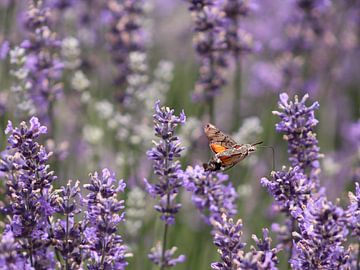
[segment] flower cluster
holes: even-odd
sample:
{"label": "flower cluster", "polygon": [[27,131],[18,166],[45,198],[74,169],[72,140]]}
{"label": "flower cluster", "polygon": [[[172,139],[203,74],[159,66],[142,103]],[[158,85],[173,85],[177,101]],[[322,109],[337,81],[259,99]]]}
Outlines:
{"label": "flower cluster", "polygon": [[151,261],[162,269],[185,261],[185,256],[181,254],[178,258],[173,258],[176,248],[166,249],[167,226],[175,223],[175,215],[181,206],[175,200],[178,190],[182,185],[182,180],[181,176],[182,172],[179,161],[174,159],[180,157],[180,154],[183,149],[180,145],[180,140],[175,134],[176,126],[185,124],[186,118],[184,112],[181,112],[179,117],[174,115],[174,111],[167,107],[160,107],[160,103],[158,100],[155,105],[154,123],[155,135],[160,138],[160,142],[155,142],[155,146],[147,152],[148,158],[154,162],[153,166],[155,174],[159,177],[159,181],[155,184],[151,184],[144,178],[147,192],[153,197],[160,196],[160,203],[155,205],[155,209],[161,213],[161,218],[165,223],[163,245],[158,244],[153,248],[148,256]]}
{"label": "flower cluster", "polygon": [[247,16],[256,8],[256,3],[252,0],[226,0],[224,4],[223,8],[225,15],[225,20],[226,38],[227,48],[231,51],[236,55],[237,55],[249,52],[253,49],[254,44],[252,36],[243,29],[240,25],[240,20]]}
{"label": "flower cluster", "polygon": [[307,177],[299,167],[289,168],[286,172],[284,167],[282,171],[277,171],[272,173],[272,177],[270,180],[265,177],[261,179],[261,184],[267,188],[269,192],[274,198],[280,210],[290,215],[291,211],[292,211],[298,208],[302,208],[308,201],[311,196],[311,194],[315,187],[314,183],[309,181]]}
{"label": "flower cluster", "polygon": [[347,209],[346,213],[348,224],[348,225],[352,231],[352,234],[356,236],[359,240],[360,238],[360,188],[359,183],[355,183],[356,187],[355,194],[354,194],[350,191],[348,195],[349,196],[350,204]]}
{"label": "flower cluster", "polygon": [[85,215],[84,245],[87,255],[90,259],[86,266],[90,269],[124,269],[127,264],[125,260],[127,247],[123,243],[121,236],[117,234],[119,224],[124,221],[124,201],[117,199],[118,192],[124,192],[125,186],[124,180],[116,181],[115,174],[107,169],[103,169],[101,176],[96,172],[90,176],[90,183],[83,186],[90,192],[86,197],[85,201],[87,208]]}
{"label": "flower cluster", "polygon": [[107,36],[107,40],[110,46],[110,52],[117,69],[115,81],[114,83],[121,87],[118,98],[122,102],[127,98],[125,90],[127,85],[128,76],[133,73],[129,57],[132,52],[141,52],[145,49],[144,36],[144,30],[142,24],[142,18],[144,15],[144,0],[132,0],[118,1],[112,0],[107,3],[110,16],[110,24],[111,26]]}
{"label": "flower cluster", "polygon": [[343,245],[345,243],[348,232],[345,221],[345,211],[340,207],[336,206],[330,202],[325,197],[321,197],[315,200],[310,200],[303,211],[297,211],[293,213],[299,224],[300,233],[293,232],[295,247],[295,253],[291,260],[292,269],[349,269],[347,263],[349,256],[348,252]]}
{"label": "flower cluster", "polygon": [[285,92],[280,95],[279,107],[282,111],[274,111],[273,114],[279,116],[281,120],[276,126],[276,131],[284,133],[284,138],[288,143],[289,161],[293,167],[297,166],[302,169],[305,173],[309,170],[309,176],[310,180],[318,184],[318,176],[320,172],[320,167],[319,160],[322,156],[319,151],[320,151],[314,129],[318,122],[314,115],[314,111],[319,108],[319,102],[314,102],[309,108],[305,103],[309,96],[306,94],[300,101],[296,95],[294,101],[289,101],[289,97]]}
{"label": "flower cluster", "polygon": [[236,213],[236,201],[237,195],[236,191],[230,182],[228,182],[228,176],[221,173],[207,172],[204,171],[203,167],[196,165],[198,166],[187,168],[183,175],[184,187],[192,193],[192,200],[195,205],[202,214],[202,216],[207,223],[211,223],[211,220],[220,221],[223,214],[229,217],[233,217]]}
{"label": "flower cluster", "polygon": [[51,17],[50,10],[45,7],[42,0],[34,2],[29,0],[29,7],[26,15],[25,26],[29,34],[29,39],[23,41],[20,47],[25,49],[26,53],[26,66],[29,72],[27,79],[28,91],[39,117],[47,119],[52,117],[52,107],[54,102],[59,96],[62,90],[62,84],[58,82],[62,73],[63,65],[58,55],[58,51],[60,50],[61,43],[57,38],[55,33],[51,31],[50,27]]}
{"label": "flower cluster", "polygon": [[10,228],[6,228],[4,234],[3,232],[0,244],[0,268],[3,269],[15,270],[18,269],[30,270],[34,269],[34,268],[30,266],[25,257],[20,253],[19,252],[19,244],[15,242],[15,239],[13,234]]}
{"label": "flower cluster", "polygon": [[216,1],[202,0],[200,1],[188,1],[190,5],[189,9],[194,20],[195,27],[194,28],[195,34],[193,42],[200,61],[199,77],[200,77],[196,84],[193,99],[198,100],[210,99],[219,93],[220,88],[225,84],[224,74],[224,69],[227,65],[224,49],[226,47],[224,23],[224,13],[221,1]]}
{"label": "flower cluster", "polygon": [[82,242],[82,226],[81,222],[75,222],[75,215],[81,212],[79,205],[80,193],[79,181],[76,181],[73,186],[70,179],[65,187],[63,186],[51,194],[50,199],[51,205],[56,213],[60,214],[65,219],[58,219],[53,227],[53,234],[55,250],[61,254],[64,259],[66,268],[76,269],[80,267],[82,260],[81,248]]}
{"label": "flower cluster", "polygon": [[46,126],[41,126],[37,118],[33,117],[30,121],[30,125],[24,122],[20,123],[20,128],[14,128],[10,120],[5,131],[8,136],[8,141],[9,145],[1,162],[0,170],[4,173],[7,179],[7,190],[10,200],[10,204],[7,209],[11,219],[10,227],[14,237],[20,241],[22,246],[30,260],[32,266],[41,268],[50,266],[53,262],[49,259],[53,256],[48,249],[49,241],[49,219],[54,212],[48,201],[49,193],[49,189],[52,183],[56,178],[53,171],[49,171],[48,159],[50,155],[46,152],[45,148],[36,141],[41,134],[45,134],[47,130]]}
{"label": "flower cluster", "polygon": [[226,214],[222,214],[221,220],[219,221],[212,220],[213,225],[216,229],[214,235],[214,244],[218,247],[218,251],[223,262],[216,262],[211,264],[212,269],[220,270],[237,269],[255,269],[264,270],[266,269],[277,270],[278,260],[275,254],[279,251],[275,248],[271,249],[271,238],[269,237],[267,229],[263,229],[263,239],[259,239],[253,234],[253,238],[256,243],[257,249],[251,246],[251,251],[246,253],[243,249],[246,244],[242,242],[241,238],[242,236],[242,222],[240,219],[234,223],[233,219],[227,217]]}
{"label": "flower cluster", "polygon": [[159,181],[155,184],[151,184],[145,179],[144,179],[148,193],[153,197],[158,196],[160,197],[160,203],[154,208],[162,214],[160,218],[168,224],[174,224],[175,221],[174,216],[178,211],[181,206],[174,201],[179,188],[182,184],[180,162],[173,159],[180,157],[180,154],[183,149],[180,145],[178,137],[174,135],[176,126],[185,124],[186,117],[183,111],[178,118],[174,115],[174,111],[167,107],[160,107],[160,102],[158,101],[155,105],[154,123],[155,135],[160,138],[160,141],[155,143],[155,147],[147,152],[148,158],[154,162],[154,172],[159,177]]}

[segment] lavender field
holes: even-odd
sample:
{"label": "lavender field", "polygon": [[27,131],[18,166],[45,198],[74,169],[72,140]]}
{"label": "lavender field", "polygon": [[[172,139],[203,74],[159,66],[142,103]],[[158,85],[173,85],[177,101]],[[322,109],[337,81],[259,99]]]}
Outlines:
{"label": "lavender field", "polygon": [[196,270],[281,269],[311,270],[360,269],[360,1],[356,0],[0,0],[0,270],[43,269],[135,270],[152,269]]}

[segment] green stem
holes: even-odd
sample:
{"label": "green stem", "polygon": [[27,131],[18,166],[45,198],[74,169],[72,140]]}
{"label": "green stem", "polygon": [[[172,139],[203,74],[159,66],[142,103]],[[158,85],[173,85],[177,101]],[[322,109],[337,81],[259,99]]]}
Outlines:
{"label": "green stem", "polygon": [[[162,252],[160,266],[160,270],[161,270],[165,269],[165,255],[167,240],[168,229],[168,225],[166,221],[165,220],[165,225],[164,229],[162,247]],[[167,171],[168,169],[168,159],[169,147],[170,141],[166,140],[166,149],[165,162],[164,166]],[[170,194],[171,193],[167,192],[167,198],[166,205],[166,209],[168,209],[170,204]],[[165,178],[166,176],[166,182],[168,182],[168,177],[166,174]]]}
{"label": "green stem", "polygon": [[237,131],[236,130],[239,126],[240,116],[241,118],[240,111],[240,102],[241,98],[242,82],[241,78],[242,72],[241,60],[238,53],[236,53],[235,56],[236,65],[235,69],[234,84],[234,89],[233,110],[233,131]]}
{"label": "green stem", "polygon": [[[168,225],[165,221],[164,233],[163,234],[162,251],[161,259],[160,270],[166,269],[165,268],[165,255],[167,239],[168,229]],[[170,194],[167,194],[167,209],[170,203]]]}
{"label": "green stem", "polygon": [[356,266],[357,270],[360,270],[360,240],[358,243],[358,253]]}
{"label": "green stem", "polygon": [[[293,244],[292,237],[291,235],[290,243],[289,255],[288,264],[288,269],[291,269],[291,265],[290,260],[291,260],[293,255],[292,253],[293,249]],[[295,229],[295,222],[293,218],[291,218],[291,233],[292,235],[292,233]]]}
{"label": "green stem", "polygon": [[[67,250],[65,261],[65,266],[66,270],[69,270],[70,269],[68,257],[69,257],[69,252],[68,254],[69,246],[68,248],[69,244],[68,240],[69,230],[69,214],[66,214],[66,233],[65,237],[66,245],[66,252]],[[69,207],[69,200],[67,200],[67,210]]]}

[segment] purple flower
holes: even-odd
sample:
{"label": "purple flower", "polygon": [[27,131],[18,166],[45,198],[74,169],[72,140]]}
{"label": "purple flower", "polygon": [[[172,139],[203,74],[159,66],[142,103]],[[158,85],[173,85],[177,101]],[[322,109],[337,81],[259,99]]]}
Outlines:
{"label": "purple flower", "polygon": [[124,191],[126,185],[123,180],[117,181],[114,173],[104,168],[101,175],[96,172],[90,176],[90,184],[84,185],[84,188],[91,192],[86,196],[85,202],[88,208],[85,213],[84,248],[86,254],[89,259],[87,266],[90,270],[101,269],[124,269],[128,263],[125,260],[127,248],[123,243],[121,236],[117,234],[119,224],[124,221],[124,201],[117,199],[119,193]]}
{"label": "purple flower", "polygon": [[59,190],[54,191],[50,196],[50,200],[55,212],[63,216],[65,220],[58,219],[53,227],[54,243],[55,250],[61,254],[65,263],[65,269],[71,268],[71,269],[80,267],[82,260],[82,256],[80,246],[82,243],[82,236],[81,238],[82,229],[81,222],[75,222],[74,216],[81,211],[79,207],[80,194],[79,181],[77,181],[73,186],[71,180],[69,180],[66,186],[62,186]]}
{"label": "purple flower", "polygon": [[243,21],[244,17],[248,16],[251,12],[257,8],[257,7],[254,1],[234,0],[225,0],[222,8],[225,14],[225,21],[224,26],[226,33],[226,39],[227,49],[231,50],[236,56],[243,53],[251,52],[253,48],[253,41],[251,36],[247,33],[240,27],[240,21]]}
{"label": "purple flower", "polygon": [[176,247],[172,247],[172,248],[165,251],[164,254],[163,263],[162,260],[162,253],[163,255],[161,243],[160,245],[159,241],[156,246],[152,248],[150,253],[148,256],[149,258],[154,264],[159,265],[163,265],[164,268],[171,267],[175,266],[176,264],[185,262],[186,258],[184,255],[178,255],[180,256],[174,258],[175,253],[178,249]]}
{"label": "purple flower", "polygon": [[250,269],[273,270],[277,269],[278,260],[275,254],[279,251],[275,248],[271,249],[271,238],[269,237],[267,229],[263,229],[263,239],[259,239],[253,234],[253,238],[256,244],[257,248],[251,246],[251,251],[246,253],[243,249],[246,244],[242,242],[241,238],[242,234],[242,227],[243,227],[241,219],[234,223],[233,219],[227,217],[226,214],[222,214],[221,221],[211,220],[215,229],[214,238],[214,244],[218,247],[218,251],[223,262],[216,262],[211,264],[212,269],[220,270],[243,269]]}
{"label": "purple flower", "polygon": [[345,211],[341,208],[332,204],[324,197],[322,196],[316,200],[310,199],[304,211],[295,211],[292,213],[298,222],[299,226],[299,233],[293,233],[294,241],[295,253],[290,262],[294,269],[348,269],[347,263],[349,256],[343,245],[346,240],[348,232],[345,221]]}
{"label": "purple flower", "polygon": [[318,122],[314,115],[314,111],[319,108],[319,103],[315,102],[309,107],[304,104],[309,97],[307,93],[300,101],[296,95],[294,101],[289,101],[289,96],[285,93],[280,94],[280,95],[279,107],[281,111],[274,111],[273,114],[279,116],[281,120],[276,126],[276,131],[284,133],[284,138],[288,143],[289,160],[292,166],[294,167],[298,166],[304,173],[310,170],[310,181],[315,182],[318,186],[319,182],[318,176],[320,172],[320,168],[319,159],[322,157],[314,129]]}
{"label": "purple flower", "polygon": [[25,67],[29,72],[27,76],[25,85],[37,114],[39,117],[48,119],[52,117],[52,105],[54,101],[58,99],[62,91],[62,86],[59,82],[62,73],[63,65],[58,57],[56,52],[59,50],[61,43],[57,38],[55,33],[50,30],[51,17],[50,10],[44,7],[42,0],[34,2],[30,1],[26,15],[25,27],[28,31],[28,39],[23,41],[20,47],[26,50],[26,60]]}
{"label": "purple flower", "polygon": [[2,60],[6,58],[10,50],[10,48],[9,41],[5,40],[0,44],[0,60]]}
{"label": "purple flower", "polygon": [[154,162],[154,171],[160,180],[155,184],[150,184],[145,178],[144,180],[148,193],[153,197],[160,196],[160,204],[156,205],[155,208],[158,212],[162,213],[161,218],[163,220],[168,224],[174,224],[174,215],[178,212],[180,205],[174,202],[176,195],[178,192],[178,188],[182,186],[181,172],[181,167],[179,161],[174,159],[180,157],[180,154],[183,149],[180,145],[180,140],[175,134],[175,128],[179,125],[184,125],[186,118],[184,112],[181,112],[179,117],[174,115],[174,111],[167,107],[160,107],[159,100],[155,105],[154,123],[155,135],[160,138],[153,148],[147,152],[148,158]]}
{"label": "purple flower", "polygon": [[202,214],[202,216],[207,223],[210,223],[210,220],[222,220],[221,216],[225,213],[229,217],[233,217],[236,213],[236,202],[237,194],[230,181],[227,184],[228,176],[221,173],[207,172],[204,171],[203,167],[197,165],[194,168],[189,166],[183,174],[184,187],[192,193],[192,200],[195,205]]}
{"label": "purple flower", "polygon": [[221,1],[217,1],[201,0],[197,1],[187,0],[190,4],[189,9],[194,20],[194,30],[195,34],[194,39],[194,46],[198,55],[200,64],[199,73],[199,78],[196,84],[193,96],[194,100],[199,100],[210,99],[219,93],[221,87],[225,84],[224,74],[224,69],[227,65],[224,49],[226,48],[224,22]]}
{"label": "purple flower", "polygon": [[309,181],[307,177],[304,173],[300,168],[301,167],[289,168],[286,172],[284,167],[282,171],[272,172],[271,181],[265,177],[261,179],[261,184],[267,188],[269,192],[274,198],[280,210],[286,213],[290,216],[291,211],[297,208],[301,208],[306,205],[308,201],[311,196],[311,192],[315,189],[314,183]]}
{"label": "purple flower", "polygon": [[160,200],[160,204],[155,205],[155,209],[161,213],[161,218],[165,223],[163,244],[153,248],[148,256],[151,261],[162,269],[166,267],[174,266],[176,264],[185,261],[185,256],[181,254],[178,258],[173,258],[176,248],[166,249],[166,241],[168,226],[175,224],[175,215],[178,211],[181,205],[176,203],[175,200],[178,190],[182,185],[182,171],[179,161],[174,159],[180,157],[180,154],[183,149],[180,145],[180,140],[175,134],[175,130],[178,125],[183,125],[187,118],[182,110],[179,117],[174,115],[174,110],[167,107],[160,107],[160,103],[158,100],[155,105],[154,124],[155,134],[159,139],[151,150],[147,151],[148,158],[154,162],[154,171],[160,180],[155,184],[151,184],[144,178],[147,192],[153,197],[159,196]]}
{"label": "purple flower", "polygon": [[359,183],[355,182],[356,186],[355,195],[351,192],[349,192],[348,197],[349,195],[350,204],[347,209],[346,212],[347,219],[348,225],[352,231],[352,234],[356,236],[360,241],[360,188]]}
{"label": "purple flower", "polygon": [[6,228],[2,236],[0,244],[0,269],[19,270],[19,269],[30,270],[35,268],[31,267],[29,261],[19,252],[20,246],[15,240],[14,236],[10,228]]}
{"label": "purple flower", "polygon": [[109,45],[110,52],[112,59],[116,66],[117,70],[114,84],[120,88],[120,90],[117,94],[117,98],[122,102],[129,98],[130,92],[125,91],[128,81],[128,79],[134,71],[132,69],[130,62],[130,54],[134,52],[143,52],[145,48],[145,33],[144,28],[141,22],[145,13],[144,8],[144,0],[130,0],[118,1],[110,0],[107,5],[110,21],[110,29],[107,35],[107,41]]}
{"label": "purple flower", "polygon": [[37,269],[45,269],[53,264],[53,260],[48,259],[54,256],[48,251],[49,239],[49,219],[54,211],[49,202],[49,189],[52,183],[56,178],[53,171],[49,171],[48,159],[50,155],[46,152],[45,148],[36,141],[39,136],[46,133],[46,127],[41,125],[36,117],[32,117],[29,125],[22,121],[19,128],[14,128],[10,120],[5,131],[8,136],[8,141],[9,145],[6,150],[4,157],[1,161],[0,170],[4,173],[7,180],[7,192],[10,199],[10,204],[7,211],[11,218],[10,224],[10,228],[15,238],[22,242],[22,249],[26,251],[26,256],[30,258],[30,264]]}

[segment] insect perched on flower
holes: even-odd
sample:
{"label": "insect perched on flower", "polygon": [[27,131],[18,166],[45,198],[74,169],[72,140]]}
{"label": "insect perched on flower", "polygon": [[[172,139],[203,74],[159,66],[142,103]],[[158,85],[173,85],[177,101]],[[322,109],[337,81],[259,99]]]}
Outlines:
{"label": "insect perched on flower", "polygon": [[252,152],[256,151],[256,145],[262,144],[262,141],[251,144],[239,144],[236,142],[229,136],[225,134],[213,125],[209,123],[210,124],[205,125],[204,130],[205,133],[208,138],[210,148],[215,155],[210,159],[208,163],[203,164],[205,171],[213,171],[229,169],[247,157]]}

